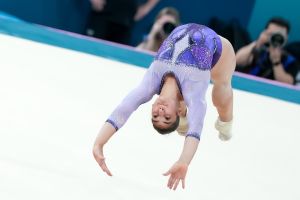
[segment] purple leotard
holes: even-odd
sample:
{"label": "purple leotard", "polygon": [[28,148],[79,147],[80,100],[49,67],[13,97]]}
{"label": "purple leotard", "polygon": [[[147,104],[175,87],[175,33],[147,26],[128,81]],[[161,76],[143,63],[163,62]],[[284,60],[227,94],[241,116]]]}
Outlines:
{"label": "purple leotard", "polygon": [[150,100],[155,94],[159,94],[163,84],[164,78],[167,74],[172,73],[176,78],[178,85],[188,108],[188,113],[187,115],[189,126],[187,137],[194,137],[200,140],[200,135],[202,131],[204,118],[206,111],[206,105],[205,94],[210,81],[210,70],[217,62],[221,55],[222,49],[221,39],[215,32],[206,26],[195,24],[186,24],[176,28],[163,43],[158,52],[154,60],[144,76],[142,82],[133,90],[128,94],[110,116],[107,121],[113,125],[117,130],[122,127],[132,113],[142,104]]}

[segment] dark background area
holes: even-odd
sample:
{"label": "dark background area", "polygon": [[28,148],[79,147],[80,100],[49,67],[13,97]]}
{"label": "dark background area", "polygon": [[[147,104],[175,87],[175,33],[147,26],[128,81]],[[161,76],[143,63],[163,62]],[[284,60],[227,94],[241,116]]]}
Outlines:
{"label": "dark background area", "polygon": [[[179,10],[181,15],[182,23],[193,22],[207,25],[212,17],[217,17],[226,22],[235,19],[244,27],[246,28],[249,22],[255,1],[251,0],[240,1],[236,0],[229,0],[225,1],[221,0],[208,1],[182,0],[161,0],[158,4],[145,18],[135,24],[131,44],[135,46],[137,44],[141,41],[144,35],[148,33],[155,17],[159,10],[167,6],[172,6]],[[28,0],[24,1],[16,0],[0,0],[0,11],[6,12],[19,18],[27,21],[52,27],[77,33],[84,33],[84,29],[90,10],[90,5],[89,0]]]}
{"label": "dark background area", "polygon": [[[256,39],[268,20],[273,16],[280,16],[284,17],[290,21],[292,29],[289,35],[289,41],[299,41],[300,29],[299,11],[300,1],[288,0],[246,0],[242,1],[238,0],[216,0],[212,1],[196,0],[160,0],[157,6],[143,19],[136,24],[133,31],[133,35],[131,45],[135,45],[141,41],[144,35],[148,33],[151,26],[156,15],[161,8],[168,6],[172,6],[176,8],[181,12],[182,23],[194,22],[207,25],[212,18],[217,17],[226,23],[229,23],[234,20],[239,23],[241,27],[248,31],[252,40]],[[77,33],[83,33],[90,9],[90,5],[89,0],[28,0],[24,1],[18,0],[0,0],[0,11],[10,14],[27,21],[52,27]],[[141,3],[145,0],[139,0]]]}

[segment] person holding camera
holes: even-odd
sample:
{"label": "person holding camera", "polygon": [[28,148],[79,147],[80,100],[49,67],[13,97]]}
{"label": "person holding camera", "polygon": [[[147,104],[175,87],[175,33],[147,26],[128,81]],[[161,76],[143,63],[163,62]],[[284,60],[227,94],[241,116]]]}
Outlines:
{"label": "person holding camera", "polygon": [[274,17],[269,20],[265,28],[261,33],[258,39],[255,41],[237,51],[236,55],[237,67],[237,71],[243,72],[261,77],[270,79],[289,84],[295,84],[295,79],[296,75],[299,70],[299,65],[296,58],[286,52],[283,48],[287,41],[290,28],[289,22],[282,18],[278,17]]}
{"label": "person holding camera", "polygon": [[152,27],[150,32],[143,42],[140,43],[137,47],[137,49],[141,49],[155,52],[158,50],[162,43],[168,36],[180,23],[180,16],[178,11],[174,8],[170,7],[166,7],[159,12]]}

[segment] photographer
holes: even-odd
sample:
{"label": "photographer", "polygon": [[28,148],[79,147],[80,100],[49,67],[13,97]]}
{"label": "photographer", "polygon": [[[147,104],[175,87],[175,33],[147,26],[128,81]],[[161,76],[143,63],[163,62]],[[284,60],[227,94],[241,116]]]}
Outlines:
{"label": "photographer", "polygon": [[265,28],[262,32],[257,40],[246,46],[240,49],[236,54],[237,66],[236,70],[261,77],[279,81],[285,83],[291,84],[295,84],[295,78],[299,68],[296,58],[284,51],[283,47],[287,41],[290,28],[289,22],[281,18],[276,17],[269,20]]}
{"label": "photographer", "polygon": [[139,49],[147,50],[156,52],[158,50],[162,43],[167,37],[180,23],[180,19],[179,12],[174,8],[170,7],[166,7],[159,12],[152,27],[150,32],[147,36],[142,43],[141,43],[136,47]]}

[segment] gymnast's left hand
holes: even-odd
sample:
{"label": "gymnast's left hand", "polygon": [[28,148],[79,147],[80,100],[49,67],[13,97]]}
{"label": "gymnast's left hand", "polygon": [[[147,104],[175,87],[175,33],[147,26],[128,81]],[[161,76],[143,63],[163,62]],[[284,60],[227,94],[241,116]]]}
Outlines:
{"label": "gymnast's left hand", "polygon": [[177,190],[176,189],[181,180],[182,187],[184,190],[185,186],[185,179],[187,172],[188,168],[188,164],[177,161],[167,172],[162,175],[167,176],[169,176],[170,175],[167,186],[168,186],[169,189]]}

